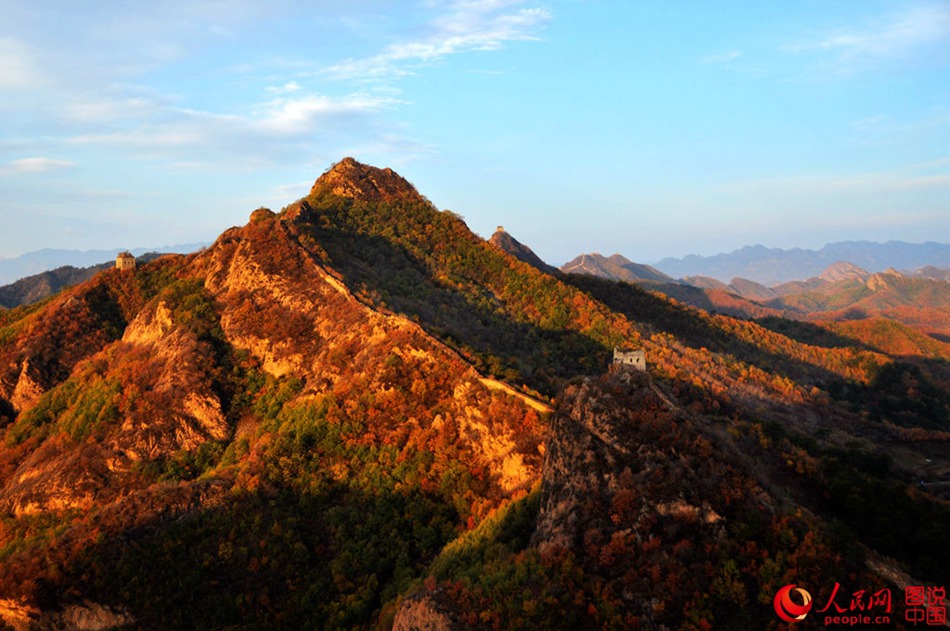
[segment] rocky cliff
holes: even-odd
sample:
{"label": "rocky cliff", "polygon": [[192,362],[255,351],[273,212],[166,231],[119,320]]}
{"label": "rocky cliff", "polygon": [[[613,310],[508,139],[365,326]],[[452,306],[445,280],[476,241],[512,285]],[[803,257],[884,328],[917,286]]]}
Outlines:
{"label": "rocky cliff", "polygon": [[311,196],[323,193],[330,193],[337,196],[371,202],[391,201],[397,199],[422,198],[415,188],[406,180],[389,168],[378,168],[360,163],[352,158],[348,157],[335,164],[316,181],[310,192]]}

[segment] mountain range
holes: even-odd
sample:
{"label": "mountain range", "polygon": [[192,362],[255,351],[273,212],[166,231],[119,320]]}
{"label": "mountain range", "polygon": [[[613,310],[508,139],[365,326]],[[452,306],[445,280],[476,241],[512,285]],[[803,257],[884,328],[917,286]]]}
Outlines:
{"label": "mountain range", "polygon": [[883,317],[910,325],[922,332],[946,340],[950,338],[950,271],[928,266],[909,273],[901,273],[891,268],[879,273],[871,273],[849,262],[836,262],[825,269],[816,277],[768,286],[746,278],[732,278],[729,284],[708,276],[689,276],[675,280],[649,267],[632,263],[620,255],[607,258],[595,254],[582,256],[562,266],[561,272],[584,274],[612,280],[631,282],[659,291],[670,297],[699,308],[727,313],[736,316],[757,318],[770,316],[813,321],[841,321]]}
{"label": "mountain range", "polygon": [[[779,589],[795,582],[824,602],[840,583],[843,594],[894,589],[896,616],[903,616],[902,588],[945,581],[950,559],[944,540],[950,525],[950,345],[891,319],[821,324],[773,317],[755,321],[702,310],[633,284],[543,268],[527,246],[501,234],[484,241],[452,212],[438,210],[400,175],[346,158],[319,177],[308,195],[278,211],[260,208],[199,253],[164,255],[130,270],[108,269],[41,302],[0,312],[0,620],[11,628],[410,629],[764,628],[779,624],[772,601]],[[647,371],[611,365],[616,348],[644,351]]]}
{"label": "mountain range", "polygon": [[653,266],[674,278],[703,275],[728,283],[733,278],[738,277],[769,285],[819,276],[825,268],[839,261],[845,261],[873,272],[881,272],[888,268],[903,270],[914,270],[928,265],[946,269],[950,268],[950,244],[931,242],[917,244],[894,241],[879,243],[860,241],[846,241],[826,245],[818,250],[769,248],[759,245],[744,247],[733,252],[708,256],[691,255],[681,258],[665,258]]}

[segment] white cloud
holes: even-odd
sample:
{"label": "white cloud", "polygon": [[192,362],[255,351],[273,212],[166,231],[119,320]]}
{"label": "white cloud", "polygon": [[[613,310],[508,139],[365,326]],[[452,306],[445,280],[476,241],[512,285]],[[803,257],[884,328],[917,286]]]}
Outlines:
{"label": "white cloud", "polygon": [[175,169],[197,168],[211,163],[257,165],[285,160],[319,136],[323,140],[348,136],[358,140],[366,131],[379,132],[374,121],[376,114],[403,102],[391,96],[355,93],[347,96],[306,95],[279,97],[259,105],[247,113],[225,114],[171,106],[160,97],[154,101],[135,99],[136,107],[124,109],[130,100],[121,98],[83,105],[81,114],[98,115],[111,112],[114,117],[107,123],[96,118],[97,130],[73,135],[64,139],[68,145],[107,148],[140,158],[168,160]]}
{"label": "white cloud", "polygon": [[828,68],[840,74],[847,74],[886,62],[914,60],[926,63],[947,62],[950,58],[950,4],[945,3],[928,3],[907,9],[901,13],[887,15],[860,27],[841,28],[785,47],[786,51],[798,54],[806,53],[820,55]]}
{"label": "white cloud", "polygon": [[75,167],[74,163],[64,160],[45,157],[32,157],[14,160],[9,163],[7,170],[14,173],[38,173],[61,169]]}
{"label": "white cloud", "polygon": [[267,104],[260,117],[246,121],[253,127],[285,134],[310,132],[318,128],[321,123],[332,118],[355,116],[374,113],[400,102],[395,99],[362,94],[355,94],[342,98],[336,98],[319,95],[309,95],[296,98],[279,98]]}
{"label": "white cloud", "polygon": [[524,7],[524,2],[517,0],[460,0],[450,4],[448,11],[432,19],[419,37],[389,45],[380,54],[364,59],[351,59],[325,69],[322,73],[342,79],[378,79],[409,74],[413,64],[432,62],[449,55],[467,52],[500,50],[507,42],[537,40],[539,31],[551,20],[548,10],[538,7]]}
{"label": "white cloud", "polygon": [[[242,95],[237,100],[188,108],[191,85],[181,85],[179,94],[148,86],[146,70],[185,59],[196,47],[207,46],[208,37],[228,38],[230,32],[280,13],[283,0],[270,3],[259,0],[157,0],[151,5],[124,5],[108,11],[76,12],[62,5],[59,11],[18,10],[8,17],[7,30],[35,35],[21,41],[0,37],[0,89],[42,86],[36,106],[16,105],[21,116],[33,130],[33,140],[42,135],[50,152],[61,148],[110,151],[108,159],[159,160],[169,165],[229,164],[272,165],[305,151],[307,156],[345,146],[412,146],[411,155],[428,154],[433,148],[407,140],[398,126],[382,114],[408,103],[397,84],[379,80],[368,90],[362,80],[368,77],[394,78],[446,56],[471,51],[497,50],[509,42],[535,39],[551,16],[533,0],[484,0],[422,1],[414,7],[415,27],[383,20],[387,28],[397,24],[397,34],[382,29],[376,55],[346,61],[318,74],[324,79],[330,76],[344,80],[318,92],[311,89],[302,71],[324,62],[268,57],[262,63],[291,71],[289,75],[269,74],[258,84],[252,75],[230,76],[220,90]],[[76,37],[58,40],[36,51],[23,44],[40,32],[57,30],[68,15]],[[18,172],[52,168],[52,164],[17,165]],[[260,99],[247,98],[248,88],[259,90]],[[46,78],[36,70],[41,66],[52,71]],[[30,135],[22,124],[15,133]]]}
{"label": "white cloud", "polygon": [[300,91],[301,87],[296,81],[291,81],[279,86],[269,86],[264,89],[269,93],[276,94],[288,94]]}

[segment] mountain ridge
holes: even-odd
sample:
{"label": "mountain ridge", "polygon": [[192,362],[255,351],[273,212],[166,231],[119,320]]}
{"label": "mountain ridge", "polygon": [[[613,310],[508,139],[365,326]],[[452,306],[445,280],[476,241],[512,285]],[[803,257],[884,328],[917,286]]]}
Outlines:
{"label": "mountain ridge", "polygon": [[560,271],[567,273],[577,273],[630,282],[647,282],[674,283],[678,282],[671,277],[648,265],[635,263],[620,254],[614,254],[608,257],[595,253],[581,255],[561,266]]}
{"label": "mountain ridge", "polygon": [[[22,278],[13,283],[0,287],[0,307],[7,308],[13,308],[34,303],[54,295],[65,288],[86,281],[105,269],[109,269],[115,265],[115,261],[108,261],[99,264],[83,268],[76,268],[72,266],[64,266]],[[163,255],[157,252],[150,251],[135,257],[139,264],[145,263]]]}
{"label": "mountain ridge", "polygon": [[65,266],[81,268],[102,264],[114,260],[117,254],[127,250],[137,257],[150,252],[167,253],[190,253],[209,245],[205,242],[156,247],[119,248],[102,250],[77,250],[50,248],[45,248],[9,258],[0,258],[0,285],[7,285],[28,276],[38,274]]}
{"label": "mountain ridge", "polygon": [[505,252],[547,274],[556,274],[560,271],[543,261],[531,248],[516,239],[506,231],[504,230],[503,226],[498,226],[496,230],[487,241]]}
{"label": "mountain ridge", "polygon": [[[546,274],[475,235],[456,214],[440,210],[386,171],[347,163],[354,181],[334,175],[277,213],[261,207],[201,252],[164,257],[129,270],[109,269],[45,302],[0,314],[0,617],[50,628],[78,606],[148,629],[193,626],[197,611],[205,628],[389,628],[414,594],[443,595],[464,624],[522,628],[652,625],[682,626],[688,620],[773,622],[775,614],[767,604],[779,586],[845,566],[869,588],[890,584],[868,566],[861,544],[891,556],[914,576],[933,577],[950,561],[936,539],[950,524],[937,488],[917,486],[919,479],[950,475],[942,450],[950,438],[950,409],[936,357],[901,359],[846,336],[859,334],[875,340],[887,331],[828,330],[783,320],[764,324],[701,311],[634,285],[585,276]],[[604,377],[615,347],[645,350],[648,372]],[[918,339],[922,352],[943,353],[943,345]],[[690,580],[670,589],[650,576]],[[697,551],[689,533],[701,533],[706,552]],[[848,551],[847,563],[835,559],[838,543]],[[583,520],[557,517],[560,505]],[[592,481],[586,462],[603,474]]]}

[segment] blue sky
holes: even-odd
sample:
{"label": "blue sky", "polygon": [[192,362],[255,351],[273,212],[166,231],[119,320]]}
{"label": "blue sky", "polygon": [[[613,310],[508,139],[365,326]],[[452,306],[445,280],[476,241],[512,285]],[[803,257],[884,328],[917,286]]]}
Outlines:
{"label": "blue sky", "polygon": [[950,242],[950,2],[860,0],[776,2],[637,2],[598,0],[319,1],[267,0],[44,1],[0,0],[0,257],[47,247],[79,249],[150,246],[210,240],[263,204],[276,210],[304,195],[318,174],[343,156],[398,170],[438,206],[461,214],[475,231],[487,237],[499,223],[549,262],[560,264],[582,252],[621,253],[641,263],[691,253],[712,254],[756,243],[779,247],[812,247],[847,239]]}

